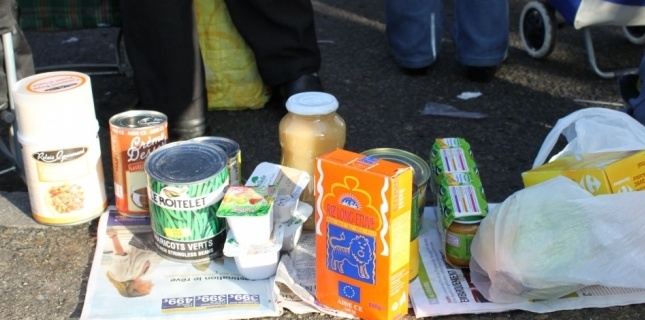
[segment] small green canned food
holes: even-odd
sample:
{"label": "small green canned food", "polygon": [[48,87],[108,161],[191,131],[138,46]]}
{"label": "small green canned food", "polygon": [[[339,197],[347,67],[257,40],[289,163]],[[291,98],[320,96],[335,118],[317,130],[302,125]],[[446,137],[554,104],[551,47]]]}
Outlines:
{"label": "small green canned food", "polygon": [[215,215],[229,184],[229,172],[227,168],[227,155],[221,148],[200,142],[182,141],[167,144],[157,149],[146,159],[144,167],[148,178],[148,192],[151,224],[158,253],[163,257],[173,261],[190,263],[204,261],[221,256],[226,236],[226,220]]}

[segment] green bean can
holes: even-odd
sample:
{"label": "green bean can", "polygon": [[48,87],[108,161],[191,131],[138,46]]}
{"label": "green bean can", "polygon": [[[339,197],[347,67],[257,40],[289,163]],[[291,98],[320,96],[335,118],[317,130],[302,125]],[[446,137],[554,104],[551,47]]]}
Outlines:
{"label": "green bean can", "polygon": [[227,154],[220,148],[203,142],[187,141],[180,141],[167,144],[157,149],[146,159],[144,167],[148,178],[148,192],[151,224],[157,251],[164,258],[178,262],[186,262],[191,263],[209,260],[221,256],[226,236],[226,219],[215,216],[229,183],[229,172],[227,168]]}

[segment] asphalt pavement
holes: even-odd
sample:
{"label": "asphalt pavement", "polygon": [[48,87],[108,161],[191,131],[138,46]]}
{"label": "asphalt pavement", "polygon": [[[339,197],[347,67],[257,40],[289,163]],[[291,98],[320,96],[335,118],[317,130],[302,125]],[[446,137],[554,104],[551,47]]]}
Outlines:
{"label": "asphalt pavement", "polygon": [[[501,202],[522,187],[521,173],[529,169],[546,135],[559,118],[585,107],[598,106],[616,109],[623,103],[615,79],[602,79],[590,68],[582,32],[565,23],[558,28],[555,49],[547,58],[537,60],[528,56],[522,46],[518,32],[520,12],[527,1],[511,0],[511,32],[509,56],[491,83],[473,83],[465,78],[463,67],[455,60],[452,40],[446,35],[440,58],[427,75],[412,77],[403,74],[393,61],[385,40],[384,3],[379,1],[315,0],[314,5],[323,63],[320,73],[326,91],[336,96],[340,104],[338,112],[348,125],[346,149],[358,152],[383,147],[403,149],[427,159],[432,143],[436,137],[463,137],[471,144],[489,202]],[[16,173],[0,174],[0,271],[1,277],[0,313],[4,319],[74,319],[80,317],[96,239],[96,220],[72,226],[48,226],[37,223],[31,218],[27,188]],[[258,163],[279,161],[278,124],[285,111],[282,106],[273,104],[257,110],[211,111],[208,116],[212,135],[232,138],[241,145],[243,178],[248,176]],[[27,31],[37,66],[75,62],[110,62],[113,58],[113,41],[118,29],[109,28],[49,33]],[[643,47],[629,43],[618,26],[595,26],[591,28],[597,62],[600,69],[611,70],[637,67],[643,53]],[[540,314],[517,311],[494,314],[446,316],[445,319],[641,319],[645,310],[645,304],[616,307],[574,310]],[[110,108],[129,103],[137,96],[130,78],[122,76],[91,76],[96,107]],[[451,105],[461,111],[482,113],[486,117],[479,119],[426,115],[422,112],[430,102]],[[102,128],[100,133],[107,192],[111,202],[113,197],[111,162],[107,133]],[[325,319],[330,317],[319,315],[297,316],[287,312],[284,318]],[[477,96],[469,99],[458,98],[463,93]],[[8,163],[0,158],[0,170]]]}

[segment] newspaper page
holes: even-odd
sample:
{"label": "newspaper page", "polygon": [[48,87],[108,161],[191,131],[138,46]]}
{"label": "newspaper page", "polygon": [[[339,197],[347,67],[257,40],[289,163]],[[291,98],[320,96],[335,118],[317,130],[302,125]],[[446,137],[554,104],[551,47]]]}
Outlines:
{"label": "newspaper page", "polygon": [[[238,273],[234,259],[226,257],[199,263],[177,263],[159,256],[150,241],[152,234],[149,218],[129,218],[118,214],[112,205],[100,218],[98,229],[97,246],[90,273],[81,319],[232,319],[279,316],[284,312],[277,304],[278,298],[274,283],[274,277],[264,280],[248,280]],[[115,254],[116,247],[121,245],[121,250],[128,253],[124,256]]]}
{"label": "newspaper page", "polygon": [[461,269],[452,267],[444,262],[439,233],[436,227],[436,215],[433,207],[425,207],[422,231],[419,236],[421,261],[419,275],[410,285],[410,296],[415,314],[417,318],[447,315],[503,312],[513,310],[522,310],[539,313],[597,307],[605,307],[645,303],[645,290],[639,289],[617,288],[610,288],[599,286],[589,286],[560,299],[545,301],[530,301],[508,304],[493,303],[486,300],[470,282],[470,277],[468,269]]}
{"label": "newspaper page", "polygon": [[276,284],[280,289],[280,296],[278,304],[294,313],[299,314],[318,312],[338,317],[353,318],[353,316],[338,310],[327,307],[319,303],[315,298],[315,288],[316,276],[315,269],[316,265],[315,260],[315,234],[307,232],[302,234],[297,247],[287,254],[283,255],[279,264],[277,274],[275,280]]}

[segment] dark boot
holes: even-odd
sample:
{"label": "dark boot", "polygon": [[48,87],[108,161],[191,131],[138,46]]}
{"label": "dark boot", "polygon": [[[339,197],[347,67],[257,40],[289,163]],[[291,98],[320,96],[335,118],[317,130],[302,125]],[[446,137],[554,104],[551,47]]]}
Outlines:
{"label": "dark boot", "polygon": [[322,84],[320,79],[316,73],[312,74],[307,74],[303,75],[298,78],[284,84],[280,85],[280,93],[285,101],[291,96],[295,94],[303,92],[316,91],[324,91]]}

